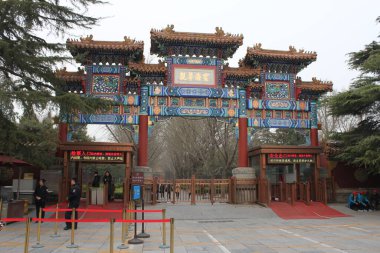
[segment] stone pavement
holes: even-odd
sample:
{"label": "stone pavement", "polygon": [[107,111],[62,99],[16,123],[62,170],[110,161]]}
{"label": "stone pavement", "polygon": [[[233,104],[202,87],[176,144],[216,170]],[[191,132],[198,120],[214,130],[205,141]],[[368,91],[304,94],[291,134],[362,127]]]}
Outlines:
{"label": "stone pavement", "polygon": [[[194,206],[187,204],[160,204],[150,208],[155,209],[167,208],[167,217],[175,218],[175,253],[182,253],[201,252],[244,253],[259,252],[263,253],[280,252],[302,252],[309,253],[332,252],[379,252],[380,244],[380,212],[354,212],[341,205],[331,205],[336,209],[353,216],[344,218],[309,220],[283,220],[277,217],[270,209],[255,205],[242,205],[214,204],[198,204]],[[45,222],[42,226],[41,242],[45,247],[41,249],[34,249],[30,248],[29,252],[53,253],[84,252],[109,252],[109,223],[103,223],[99,224],[87,223],[80,224],[75,237],[75,243],[79,245],[78,249],[66,249],[70,241],[70,233],[61,229],[65,226],[61,223],[59,233],[61,237],[53,239],[49,237],[53,232],[54,224]],[[115,247],[120,244],[120,236],[121,224],[115,224],[115,235],[114,252],[169,252],[169,249],[163,250],[158,247],[162,242],[161,223],[156,223],[147,224],[146,232],[151,233],[151,238],[145,240],[144,244],[132,246],[126,250],[119,250]],[[0,234],[0,252],[15,253],[23,252],[24,232],[24,223],[14,223],[6,227]],[[30,246],[36,243],[36,224],[32,224],[31,229]],[[160,214],[148,213],[145,218],[160,219]],[[167,241],[169,244],[169,226],[167,226]]]}

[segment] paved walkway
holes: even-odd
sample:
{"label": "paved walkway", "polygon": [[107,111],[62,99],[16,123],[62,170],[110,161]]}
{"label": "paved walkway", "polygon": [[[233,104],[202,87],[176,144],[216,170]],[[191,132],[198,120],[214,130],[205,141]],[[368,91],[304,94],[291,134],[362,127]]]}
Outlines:
{"label": "paved walkway", "polygon": [[[190,252],[250,253],[255,252],[267,253],[278,252],[305,252],[309,253],[332,252],[379,252],[380,244],[380,212],[354,212],[341,205],[331,205],[337,209],[352,216],[349,217],[318,220],[283,220],[277,217],[270,209],[257,206],[236,206],[225,204],[201,204],[194,206],[186,204],[161,204],[151,208],[156,209],[166,208],[168,217],[175,218],[175,253]],[[53,239],[49,237],[53,231],[53,224],[45,223],[42,226],[42,233],[41,242],[45,247],[41,249],[32,249],[28,252],[53,252],[57,253],[80,252],[109,252],[109,223],[91,224],[87,223],[81,224],[76,232],[76,244],[80,245],[78,249],[66,249],[70,241],[70,233],[62,230],[64,224],[60,224],[59,233],[61,237]],[[115,225],[115,252],[169,252],[169,249],[161,250],[158,246],[162,243],[161,224],[148,224],[146,231],[151,234],[151,238],[145,240],[143,245],[130,246],[129,250],[117,250],[116,246],[120,244],[120,224]],[[0,252],[15,253],[23,252],[24,230],[24,223],[16,223],[8,226],[0,233]],[[31,231],[30,245],[35,244],[36,240],[35,232],[38,225],[32,224]],[[159,219],[161,214],[147,214],[147,218]],[[169,241],[169,227],[168,229],[168,243]]]}

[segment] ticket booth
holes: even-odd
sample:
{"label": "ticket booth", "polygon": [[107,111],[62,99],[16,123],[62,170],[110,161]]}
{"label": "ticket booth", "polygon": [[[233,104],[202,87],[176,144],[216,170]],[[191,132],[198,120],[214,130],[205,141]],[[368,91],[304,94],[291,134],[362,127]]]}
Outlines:
{"label": "ticket booth", "polygon": [[[70,186],[70,172],[69,174],[70,163],[75,163],[75,171],[74,175],[77,177],[82,189],[82,183],[85,184],[88,182],[83,182],[82,178],[83,174],[83,164],[124,164],[124,176],[123,185],[124,183],[123,198],[124,202],[129,201],[129,188],[131,175],[131,171],[133,166],[133,156],[135,152],[134,144],[124,143],[112,143],[94,142],[88,143],[68,142],[60,145],[59,148],[64,154],[62,188],[60,199],[62,201],[66,199]],[[105,189],[91,189],[88,195],[93,197],[90,203],[102,204],[106,204],[106,199],[102,193]]]}
{"label": "ticket booth", "polygon": [[[300,194],[300,187],[306,184],[310,184],[311,198],[316,201],[318,193],[318,185],[320,174],[320,155],[322,151],[321,147],[299,146],[258,146],[253,148],[249,152],[249,156],[250,166],[254,168],[256,173],[256,177],[261,181],[265,182],[265,185],[268,189],[270,201],[286,201],[285,197],[288,185],[295,184],[296,186],[297,195],[302,194],[302,191]],[[262,188],[260,192],[265,192]]]}

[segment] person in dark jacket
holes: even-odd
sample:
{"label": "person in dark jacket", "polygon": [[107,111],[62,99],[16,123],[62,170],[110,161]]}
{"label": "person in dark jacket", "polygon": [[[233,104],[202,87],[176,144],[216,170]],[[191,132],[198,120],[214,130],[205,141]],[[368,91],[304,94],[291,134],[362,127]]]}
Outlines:
{"label": "person in dark jacket", "polygon": [[170,200],[171,198],[171,194],[172,188],[170,184],[167,184],[166,186],[166,190],[165,188],[167,195],[167,199]]}
{"label": "person in dark jacket", "polygon": [[[78,184],[77,185],[77,180],[76,178],[72,178],[71,181],[71,186],[68,198],[69,205],[68,203],[68,208],[72,209],[73,208],[77,209],[79,207],[80,203],[80,188]],[[71,219],[72,217],[72,211],[66,211],[65,215],[65,219]],[[66,226],[64,229],[64,230],[68,230],[72,228],[72,223],[70,222],[66,222]],[[75,211],[75,219],[78,219],[78,213],[79,212]],[[77,222],[75,222],[75,229],[77,229]]]}
{"label": "person in dark jacket", "polygon": [[[48,189],[45,184],[46,180],[44,179],[40,179],[36,188],[34,194],[36,209],[36,217],[39,218],[39,213],[41,209],[41,218],[43,218],[45,217],[45,213],[43,210],[43,208],[45,208],[46,201],[48,194]],[[37,220],[36,223],[38,222]]]}
{"label": "person in dark jacket", "polygon": [[100,185],[100,176],[99,176],[97,171],[94,172],[94,177],[92,183],[92,187],[99,187]]}
{"label": "person in dark jacket", "polygon": [[369,199],[371,206],[372,210],[377,210],[377,206],[379,205],[380,197],[380,196],[377,190],[376,189],[371,192],[373,193],[368,193]]}
{"label": "person in dark jacket", "polygon": [[164,199],[165,195],[165,184],[161,184],[160,187],[160,193],[161,197],[160,195],[161,199]]}
{"label": "person in dark jacket", "polygon": [[108,184],[108,200],[111,201],[112,193],[112,176],[108,170],[107,170],[104,175],[103,180],[104,185]]}

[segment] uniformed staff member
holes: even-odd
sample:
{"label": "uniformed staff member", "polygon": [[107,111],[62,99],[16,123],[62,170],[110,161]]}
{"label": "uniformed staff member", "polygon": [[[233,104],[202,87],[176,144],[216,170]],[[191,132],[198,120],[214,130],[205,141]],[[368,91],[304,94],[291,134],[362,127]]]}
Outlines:
{"label": "uniformed staff member", "polygon": [[[36,217],[40,218],[39,217],[39,213],[41,208],[41,218],[43,218],[45,217],[45,213],[43,210],[45,207],[46,202],[48,194],[48,189],[46,185],[45,184],[46,180],[44,179],[40,179],[34,193],[35,202],[36,210]],[[35,222],[38,223],[38,221]],[[41,223],[43,223],[42,220]]]}
{"label": "uniformed staff member", "polygon": [[[77,185],[77,180],[76,178],[72,178],[71,181],[71,186],[68,198],[68,202],[69,202],[68,206],[71,210],[73,208],[77,209],[79,207],[80,201],[80,188],[78,184]],[[65,219],[71,219],[72,217],[72,211],[66,211],[65,215]],[[66,222],[66,228],[65,226],[64,230],[70,230],[72,226],[72,223],[70,222]],[[78,217],[78,213],[79,212],[75,211],[75,218],[77,221]],[[75,222],[75,229],[77,229],[77,222]]]}

